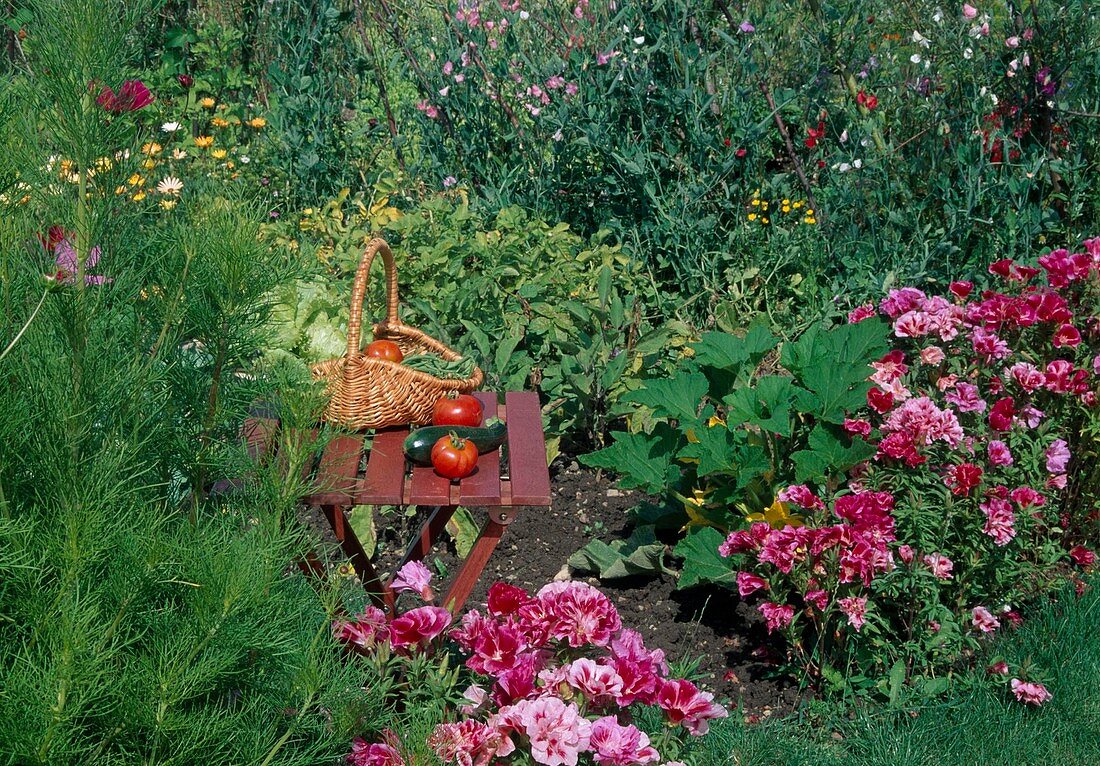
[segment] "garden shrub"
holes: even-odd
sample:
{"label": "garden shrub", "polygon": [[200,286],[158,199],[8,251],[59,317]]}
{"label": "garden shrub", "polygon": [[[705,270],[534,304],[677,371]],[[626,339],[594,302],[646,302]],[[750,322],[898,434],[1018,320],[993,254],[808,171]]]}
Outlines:
{"label": "garden shrub", "polygon": [[[751,332],[745,338],[703,337],[692,365],[670,380],[655,380],[630,396],[661,421],[648,432],[616,435],[616,443],[584,460],[624,473],[623,484],[679,497],[693,529],[675,551],[685,558],[679,584],[719,583],[755,600],[769,630],[786,636],[791,662],[814,681],[840,688],[873,689],[896,699],[907,682],[920,694],[946,689],[943,674],[985,634],[1019,620],[1019,604],[1074,577],[1073,568],[1094,565],[1100,510],[1094,469],[1081,459],[1096,450],[1082,424],[1095,421],[1100,363],[1096,310],[1100,269],[1100,240],[1089,240],[1080,254],[1057,249],[1040,257],[1038,269],[1004,258],[989,267],[995,286],[976,292],[973,282],[953,281],[947,298],[908,287],[891,291],[884,301],[854,309],[846,326],[812,331],[777,355],[782,373],[745,378],[771,346],[766,332]],[[714,383],[720,372],[733,373],[715,394]],[[879,315],[891,322],[889,351]]]}

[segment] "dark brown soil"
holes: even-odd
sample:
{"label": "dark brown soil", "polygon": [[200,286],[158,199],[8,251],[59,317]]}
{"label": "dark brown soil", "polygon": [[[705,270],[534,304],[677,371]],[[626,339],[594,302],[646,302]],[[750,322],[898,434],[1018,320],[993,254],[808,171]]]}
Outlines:
{"label": "dark brown soil", "polygon": [[[802,695],[796,684],[776,672],[772,647],[757,612],[733,592],[720,588],[697,588],[677,592],[673,576],[637,577],[604,582],[576,573],[608,594],[620,611],[624,625],[640,630],[650,648],[662,648],[670,662],[697,662],[701,685],[716,693],[717,698],[742,707],[746,716],[781,715],[793,709]],[[483,603],[488,586],[500,579],[534,592],[549,581],[571,576],[566,560],[593,538],[608,542],[630,535],[630,510],[645,499],[642,495],[617,489],[611,480],[571,461],[560,467],[552,471],[553,501],[551,508],[523,510],[504,535],[466,606],[471,609]],[[384,516],[374,515],[379,535],[376,565],[380,572],[389,572],[403,553],[405,544],[422,521],[423,515],[407,516],[390,509]],[[426,563],[452,575],[460,563],[450,544],[437,546]],[[321,514],[311,513],[307,518],[329,540],[334,542]],[[473,508],[474,518],[482,524],[485,514]]]}

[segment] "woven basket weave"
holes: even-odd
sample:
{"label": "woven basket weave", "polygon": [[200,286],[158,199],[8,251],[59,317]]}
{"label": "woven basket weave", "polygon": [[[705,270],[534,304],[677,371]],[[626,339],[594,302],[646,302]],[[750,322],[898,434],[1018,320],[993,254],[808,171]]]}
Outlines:
{"label": "woven basket weave", "polygon": [[469,393],[482,384],[484,374],[476,366],[472,375],[465,379],[442,379],[398,363],[366,356],[360,347],[362,315],[370,269],[376,252],[381,254],[385,269],[387,311],[385,320],[373,326],[374,338],[395,341],[404,355],[434,353],[451,362],[462,356],[426,333],[399,322],[397,272],[392,252],[384,239],[376,238],[370,241],[363,253],[355,277],[351,299],[347,350],[344,356],[317,364],[312,368],[313,378],[327,381],[330,400],[324,415],[325,421],[355,430],[430,423],[434,405],[439,399],[452,393]]}

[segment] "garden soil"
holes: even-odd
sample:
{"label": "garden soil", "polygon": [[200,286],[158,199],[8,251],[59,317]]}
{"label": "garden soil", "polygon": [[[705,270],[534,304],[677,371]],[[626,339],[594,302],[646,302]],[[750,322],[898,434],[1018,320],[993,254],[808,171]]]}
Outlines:
{"label": "garden soil", "polygon": [[[790,713],[805,694],[790,678],[778,672],[775,654],[758,612],[728,589],[701,587],[677,592],[673,576],[635,577],[602,582],[585,574],[570,572],[566,560],[593,538],[608,542],[630,536],[630,510],[646,498],[637,493],[617,489],[612,479],[563,458],[551,472],[553,492],[551,509],[521,509],[488,563],[466,606],[471,609],[483,605],[489,585],[501,579],[533,592],[554,579],[573,577],[602,588],[619,610],[624,626],[639,630],[649,648],[661,648],[670,662],[698,662],[697,683],[751,720]],[[390,572],[423,517],[392,514],[374,517],[379,531],[376,566],[380,572]],[[453,574],[462,563],[449,543],[437,545],[426,562],[435,570]],[[334,542],[320,513],[310,513],[310,522]],[[480,525],[486,516],[481,509],[470,509]]]}

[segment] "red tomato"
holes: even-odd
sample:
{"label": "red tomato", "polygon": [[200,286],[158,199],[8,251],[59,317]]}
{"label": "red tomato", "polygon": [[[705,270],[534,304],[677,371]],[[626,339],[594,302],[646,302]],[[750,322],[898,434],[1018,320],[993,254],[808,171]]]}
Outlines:
{"label": "red tomato", "polygon": [[436,472],[445,478],[453,480],[463,478],[472,474],[476,467],[478,456],[477,448],[470,439],[462,439],[450,435],[440,438],[432,448],[431,457],[432,464]]}
{"label": "red tomato", "polygon": [[400,363],[403,359],[403,355],[399,347],[395,342],[388,340],[375,340],[366,347],[366,356]]}
{"label": "red tomato", "polygon": [[483,408],[479,400],[467,393],[453,398],[445,397],[437,401],[433,409],[432,423],[436,426],[462,426],[477,427],[481,425]]}

